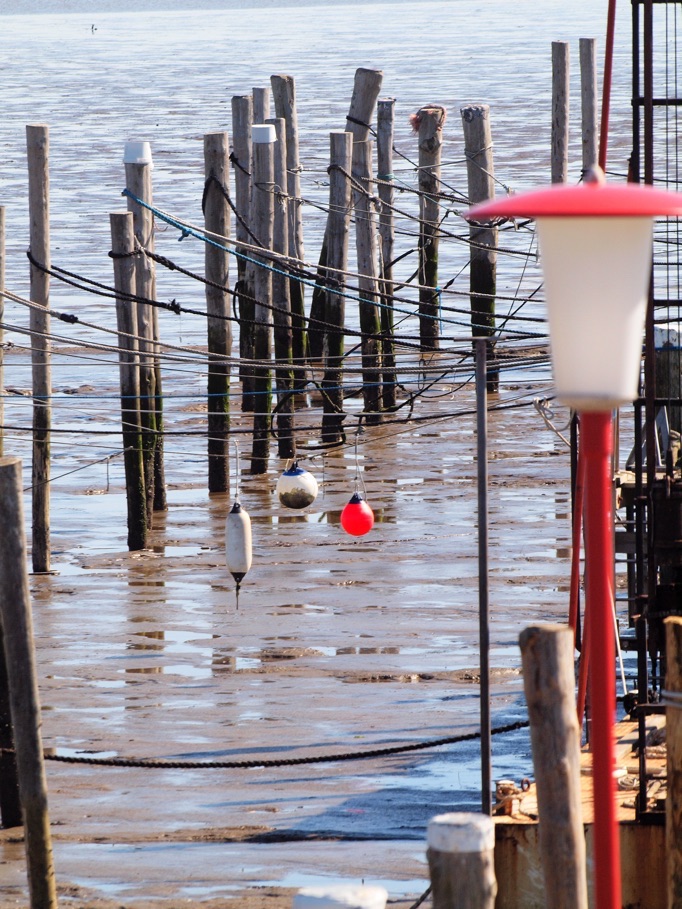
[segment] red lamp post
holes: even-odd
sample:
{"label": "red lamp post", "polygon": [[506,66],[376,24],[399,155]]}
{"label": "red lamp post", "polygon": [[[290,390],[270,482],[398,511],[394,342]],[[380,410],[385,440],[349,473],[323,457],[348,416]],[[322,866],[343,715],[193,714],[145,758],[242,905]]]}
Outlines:
{"label": "red lamp post", "polygon": [[585,508],[587,582],[586,614],[592,645],[591,678],[595,885],[597,909],[621,909],[620,851],[615,806],[613,727],[616,715],[614,643],[611,576],[613,560],[611,497],[612,411],[637,397],[643,336],[651,268],[653,221],[656,216],[682,216],[682,193],[672,193],[637,184],[607,185],[598,169],[590,181],[577,186],[557,185],[473,207],[468,214],[469,221],[484,222],[499,218],[536,218],[545,289],[553,367],[557,398],[581,413],[581,436],[586,473]]}

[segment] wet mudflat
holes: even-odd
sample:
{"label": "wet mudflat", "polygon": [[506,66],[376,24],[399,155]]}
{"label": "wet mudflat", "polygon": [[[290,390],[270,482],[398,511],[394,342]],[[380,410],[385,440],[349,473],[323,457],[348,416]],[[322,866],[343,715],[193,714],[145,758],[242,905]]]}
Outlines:
{"label": "wet mudflat", "polygon": [[[445,420],[369,429],[361,438],[358,463],[377,524],[368,536],[356,540],[342,532],[338,515],[355,488],[356,462],[352,445],[305,463],[322,484],[318,500],[303,513],[283,510],[273,490],[282,465],[274,459],[266,477],[242,476],[241,499],[253,521],[254,561],[236,609],[234,584],[224,564],[224,523],[231,495],[208,496],[199,442],[194,453],[168,455],[169,510],[157,518],[152,550],[129,555],[125,542],[125,500],[120,478],[112,467],[107,491],[103,466],[56,483],[53,492],[53,566],[57,574],[31,578],[44,741],[51,754],[197,761],[264,760],[356,752],[474,732],[479,716],[475,417],[465,413]],[[58,883],[64,905],[141,907],[147,904],[289,905],[292,888],[323,881],[384,882],[392,899],[407,906],[427,887],[424,833],[429,817],[441,811],[479,808],[479,743],[473,741],[366,760],[236,770],[104,767],[46,761]],[[543,386],[506,387],[490,404],[515,406],[490,412],[490,544],[492,709],[493,727],[525,719],[517,637],[526,624],[566,618],[569,572],[569,458],[567,446],[546,426],[531,403]],[[20,830],[0,831],[0,906],[28,905]],[[493,776],[519,778],[532,772],[527,734],[521,730],[494,737]],[[433,404],[423,400],[420,414],[466,411],[475,405],[471,388],[456,390],[444,384]]]}

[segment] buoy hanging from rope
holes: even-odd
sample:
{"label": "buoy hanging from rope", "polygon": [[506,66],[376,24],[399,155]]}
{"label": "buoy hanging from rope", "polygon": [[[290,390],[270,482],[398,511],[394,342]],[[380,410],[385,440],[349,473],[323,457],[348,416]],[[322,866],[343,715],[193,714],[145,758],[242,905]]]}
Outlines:
{"label": "buoy hanging from rope", "polygon": [[372,529],[374,522],[374,515],[371,508],[359,492],[356,491],[344,508],[341,513],[341,524],[343,528],[349,535],[356,536],[361,536],[366,534]]}
{"label": "buoy hanging from rope", "polygon": [[231,509],[226,518],[225,533],[226,559],[228,569],[236,581],[236,588],[237,608],[241,583],[251,567],[252,561],[252,538],[250,517],[239,501],[239,451],[235,442],[236,458],[236,487],[235,500]]}
{"label": "buoy hanging from rope", "polygon": [[300,467],[295,460],[279,477],[276,489],[280,503],[290,509],[303,509],[314,502],[318,493],[318,483],[314,476],[308,471]]}

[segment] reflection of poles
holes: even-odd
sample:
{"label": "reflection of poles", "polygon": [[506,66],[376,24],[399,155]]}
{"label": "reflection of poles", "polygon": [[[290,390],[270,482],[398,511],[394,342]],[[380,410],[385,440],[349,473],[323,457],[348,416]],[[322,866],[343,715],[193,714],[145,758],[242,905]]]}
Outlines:
{"label": "reflection of poles", "polygon": [[478,507],[478,542],[480,685],[481,765],[481,789],[482,811],[488,815],[492,814],[491,773],[491,732],[489,678],[489,614],[488,581],[488,511],[487,488],[488,481],[487,458],[487,401],[486,378],[487,340],[477,338],[475,344],[476,368],[477,439]]}
{"label": "reflection of poles", "polygon": [[581,417],[583,450],[586,464],[586,555],[588,567],[586,597],[586,621],[594,647],[590,668],[590,700],[592,712],[592,740],[594,807],[594,838],[596,905],[607,907],[621,906],[621,879],[618,827],[615,810],[614,757],[613,724],[615,720],[615,681],[613,675],[615,651],[611,602],[612,594],[611,577],[614,559],[612,527],[611,463],[613,443],[611,412],[584,412]]}

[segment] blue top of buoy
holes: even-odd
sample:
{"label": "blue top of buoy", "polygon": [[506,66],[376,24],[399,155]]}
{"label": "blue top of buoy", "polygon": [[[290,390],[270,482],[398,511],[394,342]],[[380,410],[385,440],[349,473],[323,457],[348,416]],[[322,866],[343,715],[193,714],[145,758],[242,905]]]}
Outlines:
{"label": "blue top of buoy", "polygon": [[287,476],[297,476],[308,472],[299,466],[297,462],[294,462],[290,468],[284,470],[283,474]]}
{"label": "blue top of buoy", "polygon": [[353,493],[351,498],[347,504],[351,505],[352,504],[358,504],[364,500],[363,496],[357,491]]}
{"label": "blue top of buoy", "polygon": [[236,501],[235,501],[230,511],[231,514],[238,513],[240,513],[242,509],[240,502]]}

